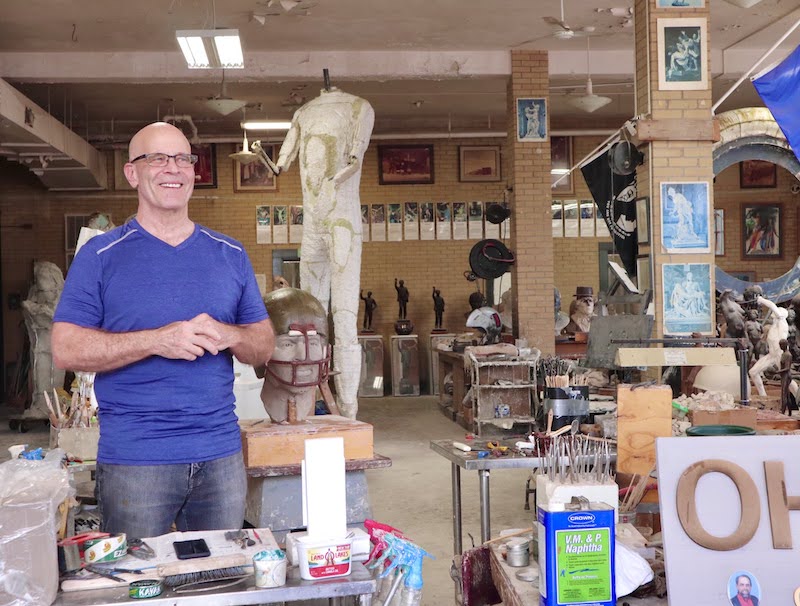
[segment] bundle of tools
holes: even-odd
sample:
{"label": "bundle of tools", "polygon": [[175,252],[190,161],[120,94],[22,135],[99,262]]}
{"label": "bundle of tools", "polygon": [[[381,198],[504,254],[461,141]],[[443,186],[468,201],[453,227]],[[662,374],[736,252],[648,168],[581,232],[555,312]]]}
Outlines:
{"label": "bundle of tools", "polygon": [[71,399],[62,391],[61,397],[56,389],[53,389],[53,400],[45,390],[44,395],[45,401],[49,411],[49,419],[52,426],[60,429],[69,428],[85,428],[97,425],[98,421],[96,414],[97,409],[93,407],[91,399],[92,383],[85,381],[79,381],[77,389],[73,390]]}
{"label": "bundle of tools", "polygon": [[538,370],[540,376],[544,377],[545,387],[569,387],[569,380],[570,363],[556,356],[548,356],[540,359]]}

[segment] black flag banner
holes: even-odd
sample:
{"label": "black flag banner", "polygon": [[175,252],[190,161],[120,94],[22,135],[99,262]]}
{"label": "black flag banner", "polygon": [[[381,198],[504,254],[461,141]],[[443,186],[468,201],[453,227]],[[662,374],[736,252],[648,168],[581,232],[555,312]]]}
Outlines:
{"label": "black flag banner", "polygon": [[635,171],[629,175],[614,174],[609,165],[608,151],[581,168],[581,171],[599,211],[603,217],[613,238],[614,246],[620,257],[627,273],[632,277],[636,277],[636,261],[638,250],[638,242],[636,230],[636,213],[635,202],[637,189]]}

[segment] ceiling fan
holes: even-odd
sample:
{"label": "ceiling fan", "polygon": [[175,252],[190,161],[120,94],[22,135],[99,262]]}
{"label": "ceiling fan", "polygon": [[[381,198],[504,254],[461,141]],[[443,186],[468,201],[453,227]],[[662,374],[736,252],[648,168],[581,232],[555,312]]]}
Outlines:
{"label": "ceiling fan", "polygon": [[578,28],[572,28],[565,21],[564,0],[560,0],[561,14],[561,19],[550,16],[546,16],[542,18],[548,24],[557,27],[556,31],[552,34],[554,38],[567,40],[579,36],[584,36],[595,31],[595,26],[586,26]]}

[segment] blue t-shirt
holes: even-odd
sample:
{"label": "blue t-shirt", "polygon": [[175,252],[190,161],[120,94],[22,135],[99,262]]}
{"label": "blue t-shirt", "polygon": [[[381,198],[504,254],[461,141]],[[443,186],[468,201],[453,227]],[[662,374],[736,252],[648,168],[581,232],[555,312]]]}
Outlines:
{"label": "blue t-shirt", "polygon": [[[117,333],[157,328],[205,313],[226,324],[250,324],[268,318],[247,253],[239,242],[197,224],[192,235],[175,248],[148,233],[134,220],[122,226],[97,236],[83,246],[70,267],[54,320]],[[227,350],[216,355],[206,354],[194,361],[176,360],[153,356],[118,369],[97,374],[95,382],[101,432],[98,459],[102,463],[137,465],[199,462],[229,456],[241,450],[241,439],[234,408],[232,357]]]}

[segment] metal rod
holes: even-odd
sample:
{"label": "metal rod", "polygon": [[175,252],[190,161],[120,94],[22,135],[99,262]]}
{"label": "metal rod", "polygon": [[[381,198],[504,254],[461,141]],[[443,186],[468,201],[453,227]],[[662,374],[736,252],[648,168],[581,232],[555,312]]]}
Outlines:
{"label": "metal rod", "polygon": [[712,107],[712,114],[716,113],[716,110],[734,91],[774,50],[800,26],[800,19],[798,19],[782,37],[777,40],[773,46],[760,57],[758,61],[737,80],[718,100]]}
{"label": "metal rod", "polygon": [[739,350],[740,380],[740,403],[744,406],[749,406],[750,402],[748,397],[749,375],[748,376],[749,350],[745,347],[741,347]]}
{"label": "metal rod", "polygon": [[489,470],[479,470],[479,487],[480,505],[481,527],[481,543],[486,542],[491,538],[490,519],[489,473]]}
{"label": "metal rod", "polygon": [[454,554],[462,554],[462,525],[461,502],[461,488],[460,471],[459,466],[455,463],[451,463],[451,474],[452,486],[451,491],[452,495],[453,519]]}

